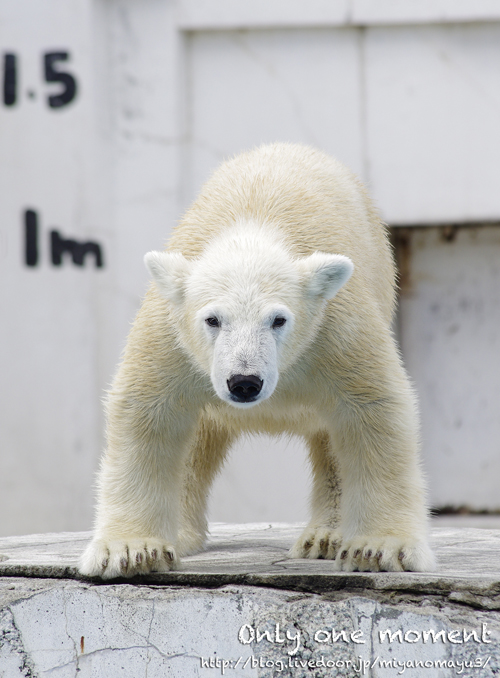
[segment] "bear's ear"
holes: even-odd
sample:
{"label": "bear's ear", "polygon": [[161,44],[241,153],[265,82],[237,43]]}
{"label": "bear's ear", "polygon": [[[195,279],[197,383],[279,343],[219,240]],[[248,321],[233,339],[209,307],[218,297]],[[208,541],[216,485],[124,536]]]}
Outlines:
{"label": "bear's ear", "polygon": [[333,298],[341,288],[349,279],[354,269],[353,262],[346,256],[334,254],[328,254],[320,252],[315,253],[299,261],[299,268],[305,280],[308,293],[312,296],[318,296],[327,300]]}
{"label": "bear's ear", "polygon": [[144,261],[161,295],[176,304],[182,303],[184,296],[185,282],[190,272],[191,267],[189,261],[179,252],[161,252],[153,251],[145,254]]}

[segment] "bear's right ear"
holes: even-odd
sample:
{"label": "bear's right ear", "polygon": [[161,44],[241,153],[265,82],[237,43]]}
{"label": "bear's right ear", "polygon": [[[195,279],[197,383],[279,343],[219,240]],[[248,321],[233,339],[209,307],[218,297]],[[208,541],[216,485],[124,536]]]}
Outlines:
{"label": "bear's right ear", "polygon": [[184,296],[185,282],[190,272],[191,266],[189,261],[179,252],[161,252],[153,251],[145,254],[144,261],[161,295],[176,304],[182,303]]}
{"label": "bear's right ear", "polygon": [[320,297],[326,300],[333,298],[337,293],[350,278],[354,269],[354,263],[346,256],[335,254],[329,254],[320,252],[316,252],[311,255],[300,260],[298,264],[301,272],[306,282],[308,293],[313,296]]}

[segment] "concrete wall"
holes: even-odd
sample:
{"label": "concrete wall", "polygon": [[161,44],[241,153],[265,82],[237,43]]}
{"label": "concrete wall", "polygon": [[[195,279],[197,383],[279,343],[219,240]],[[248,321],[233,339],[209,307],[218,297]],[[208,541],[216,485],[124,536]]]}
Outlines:
{"label": "concrete wall", "polygon": [[[500,102],[500,12],[496,3],[477,1],[418,3],[368,2],[252,2],[178,0],[77,0],[69,5],[61,0],[6,0],[0,10],[1,77],[4,85],[0,107],[0,303],[4,314],[0,332],[1,409],[0,534],[86,528],[91,524],[92,477],[103,442],[100,397],[111,379],[131,321],[148,283],[141,256],[162,243],[208,173],[226,156],[264,141],[287,140],[314,144],[339,157],[367,181],[386,221],[401,225],[500,220],[498,107]],[[423,382],[424,448],[429,458],[433,502],[499,506],[492,461],[499,454],[493,402],[498,402],[498,309],[495,277],[483,263],[482,252],[500,253],[495,235],[475,257],[475,274],[468,277],[467,295],[488,306],[489,343],[481,345],[479,366],[469,358],[478,352],[477,333],[462,337],[455,363],[445,334],[430,364],[413,328],[430,323],[428,309],[429,288],[413,286],[413,302],[403,305],[401,332],[405,357],[417,385]],[[307,473],[301,443],[277,444],[262,441],[240,444],[213,495],[212,520],[300,520],[306,518]],[[454,421],[467,406],[472,429],[464,436],[437,415],[426,382],[427,371],[437,375],[440,402],[446,402]],[[103,264],[98,268],[94,249],[78,267],[67,252],[57,266],[57,244],[61,238],[99,246]],[[473,491],[468,468],[480,448],[488,463],[477,465]],[[452,279],[460,274],[464,259],[453,258],[445,267]],[[429,238],[429,262],[440,270],[442,259]],[[456,472],[450,477],[446,449],[452,449]],[[472,323],[472,316],[457,308],[462,317]],[[431,293],[441,296],[440,282]],[[27,255],[26,218],[30,232]],[[33,232],[37,225],[37,258]]]}

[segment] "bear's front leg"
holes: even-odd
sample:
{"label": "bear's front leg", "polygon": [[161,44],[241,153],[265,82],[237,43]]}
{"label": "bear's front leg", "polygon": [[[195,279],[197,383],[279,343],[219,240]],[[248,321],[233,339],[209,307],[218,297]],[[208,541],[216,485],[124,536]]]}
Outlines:
{"label": "bear's front leg", "polygon": [[[364,367],[363,381],[357,379],[358,375],[344,380],[343,385],[351,388],[342,392],[337,383],[336,398],[332,393],[333,411],[323,411],[320,418],[330,422],[329,431],[331,445],[316,446],[316,455],[324,454],[325,462],[313,464],[315,488],[322,488],[322,495],[315,489],[313,496],[313,518],[290,553],[292,557],[333,559],[337,570],[348,571],[430,571],[435,569],[435,559],[428,544],[427,529],[428,521],[424,483],[418,457],[418,425],[415,404],[407,378],[397,356],[388,352],[377,362],[372,355],[369,365],[379,366],[378,371],[370,375],[361,355],[354,364]],[[340,482],[340,515],[331,512],[337,501],[338,487],[328,481],[329,476],[333,477],[326,459],[327,455],[333,455]]]}
{"label": "bear's front leg", "polygon": [[434,557],[428,543],[427,530],[428,519],[424,483],[417,452],[417,428],[411,395],[407,392],[406,397],[388,396],[380,402],[367,403],[355,409],[345,408],[338,421],[338,454],[342,486],[340,530],[342,537],[335,559],[337,569],[347,571],[432,571],[436,567]]}
{"label": "bear's front leg", "polygon": [[108,579],[119,577],[129,577],[142,573],[167,571],[176,568],[178,561],[175,548],[178,528],[183,465],[196,426],[196,414],[187,407],[158,400],[146,403],[130,395],[120,396],[112,393],[108,405],[108,449],[101,466],[98,483],[99,488],[95,535],[80,560],[80,574]]}
{"label": "bear's front leg", "polygon": [[342,405],[336,422],[337,428],[336,443],[342,487],[340,530],[343,540],[338,549],[335,562],[338,569],[346,571],[432,571],[436,567],[434,557],[428,543],[428,516],[424,483],[418,455],[418,435],[416,410],[406,375],[402,376],[401,381],[390,389],[383,398],[355,406]]}

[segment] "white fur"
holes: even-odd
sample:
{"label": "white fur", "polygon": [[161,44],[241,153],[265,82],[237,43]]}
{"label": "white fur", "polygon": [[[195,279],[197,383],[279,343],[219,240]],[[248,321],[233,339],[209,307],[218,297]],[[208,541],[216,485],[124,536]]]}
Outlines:
{"label": "white fur", "polygon": [[386,233],[362,187],[346,169],[331,158],[306,147],[278,144],[241,155],[225,164],[212,176],[172,237],[167,253],[151,252],[144,258],[154,281],[130,335],[124,358],[108,400],[108,450],[102,464],[95,537],[80,561],[81,573],[107,578],[176,567],[177,556],[201,549],[206,535],[206,504],[210,485],[232,442],[243,432],[293,433],[302,436],[308,444],[313,473],[312,519],[291,552],[292,557],[329,558],[342,570],[431,570],[435,563],[427,543],[425,493],[417,454],[418,438],[415,401],[390,331],[394,299],[394,269]]}

